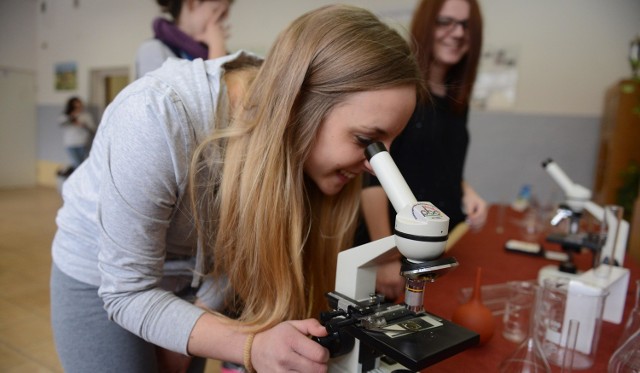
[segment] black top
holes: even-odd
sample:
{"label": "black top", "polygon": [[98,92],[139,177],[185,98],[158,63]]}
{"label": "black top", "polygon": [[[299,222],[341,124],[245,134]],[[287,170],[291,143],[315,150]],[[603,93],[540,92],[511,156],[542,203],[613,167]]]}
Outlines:
{"label": "black top", "polygon": [[[443,97],[433,95],[427,104],[418,104],[407,126],[391,145],[390,153],[417,200],[431,202],[450,218],[450,230],[465,219],[462,209],[462,184],[465,160],[469,142],[469,135],[467,127],[468,109],[457,115],[450,106],[449,100]],[[361,224],[356,235],[356,245],[365,243],[369,241],[365,225]],[[390,203],[389,212],[392,231],[394,226],[396,212]],[[380,185],[376,177],[371,177],[364,187]]]}

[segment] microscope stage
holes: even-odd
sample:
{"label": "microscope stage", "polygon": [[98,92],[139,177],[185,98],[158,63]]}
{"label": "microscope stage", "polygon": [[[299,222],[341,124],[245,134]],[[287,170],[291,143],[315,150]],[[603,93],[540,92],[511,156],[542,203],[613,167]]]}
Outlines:
{"label": "microscope stage", "polygon": [[[432,314],[421,313],[418,320],[421,330],[394,337],[384,332],[369,330],[359,327],[351,326],[345,331],[361,341],[361,349],[370,348],[379,354],[383,354],[409,369],[414,371],[418,371],[439,362],[478,344],[479,340],[478,334]],[[406,321],[416,326],[415,318],[408,317]]]}

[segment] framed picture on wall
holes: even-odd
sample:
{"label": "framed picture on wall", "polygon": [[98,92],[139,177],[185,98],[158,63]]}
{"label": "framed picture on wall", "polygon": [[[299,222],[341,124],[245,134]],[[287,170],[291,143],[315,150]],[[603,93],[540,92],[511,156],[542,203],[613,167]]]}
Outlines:
{"label": "framed picture on wall", "polygon": [[518,77],[518,59],[519,55],[517,47],[485,47],[481,57],[477,76],[472,97],[472,105],[477,108],[486,109],[507,109],[513,107],[516,101],[516,92]]}
{"label": "framed picture on wall", "polygon": [[60,91],[69,91],[77,89],[77,66],[76,62],[63,62],[59,63],[56,63],[54,67],[54,78],[55,90]]}

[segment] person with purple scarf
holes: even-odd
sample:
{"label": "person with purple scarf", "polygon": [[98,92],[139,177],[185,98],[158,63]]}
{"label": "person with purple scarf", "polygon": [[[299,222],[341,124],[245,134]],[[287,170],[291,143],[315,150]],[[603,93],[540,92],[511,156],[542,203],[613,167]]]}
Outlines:
{"label": "person with purple scarf", "polygon": [[154,38],[147,40],[139,47],[136,57],[136,78],[143,76],[148,72],[159,68],[167,58],[173,57],[191,60],[198,58],[207,59],[213,59],[227,54],[225,40],[228,36],[228,27],[227,23],[230,7],[234,0],[156,0],[162,11],[170,15],[171,20],[161,17],[154,19],[153,25]]}

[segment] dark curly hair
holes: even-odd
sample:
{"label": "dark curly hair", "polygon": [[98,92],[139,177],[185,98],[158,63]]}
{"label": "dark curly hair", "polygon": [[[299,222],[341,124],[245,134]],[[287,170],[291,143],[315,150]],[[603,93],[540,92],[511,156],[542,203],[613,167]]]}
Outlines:
{"label": "dark curly hair", "polygon": [[81,99],[78,97],[74,96],[70,98],[69,98],[66,104],[64,112],[65,115],[70,115],[72,111],[73,112],[75,103],[78,102],[82,103]]}

